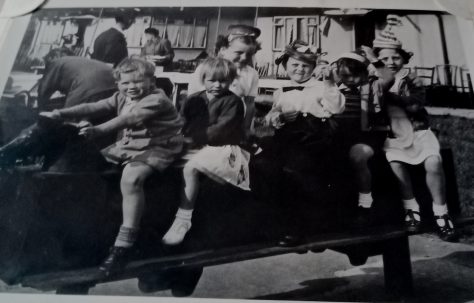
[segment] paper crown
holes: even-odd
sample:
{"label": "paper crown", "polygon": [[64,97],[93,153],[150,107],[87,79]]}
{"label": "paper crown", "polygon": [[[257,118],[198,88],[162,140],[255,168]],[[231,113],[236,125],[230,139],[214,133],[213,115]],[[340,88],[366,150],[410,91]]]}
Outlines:
{"label": "paper crown", "polygon": [[385,27],[376,37],[373,42],[373,48],[383,48],[400,49],[402,48],[402,44],[395,35],[392,30],[394,26],[401,26],[402,24],[400,17],[396,15],[387,15],[387,23]]}
{"label": "paper crown", "polygon": [[238,24],[236,25],[230,25],[227,30],[228,36],[228,40],[231,41],[239,37],[251,37],[255,39],[256,39],[260,36],[261,32],[261,30],[255,27],[243,24]]}
{"label": "paper crown", "polygon": [[291,43],[285,47],[284,53],[275,60],[275,64],[279,64],[286,58],[290,57],[312,64],[316,64],[318,57],[317,48],[313,46],[309,46],[306,42],[300,40],[296,40]]}

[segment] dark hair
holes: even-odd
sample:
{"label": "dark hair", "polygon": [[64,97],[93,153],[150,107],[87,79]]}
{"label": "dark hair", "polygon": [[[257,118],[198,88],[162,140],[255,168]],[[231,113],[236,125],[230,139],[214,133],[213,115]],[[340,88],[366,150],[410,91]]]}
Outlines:
{"label": "dark hair", "polygon": [[141,58],[132,57],[130,58],[126,58],[121,61],[113,71],[113,75],[116,80],[120,80],[120,75],[123,73],[139,72],[140,74],[144,75],[144,77],[153,79],[155,70],[155,65]]}
{"label": "dark hair", "polygon": [[156,37],[160,36],[159,35],[159,30],[155,28],[149,27],[151,28],[146,28],[144,32],[146,34],[150,34]]}
{"label": "dark hair", "polygon": [[130,26],[135,20],[135,16],[132,14],[123,13],[119,13],[115,15],[115,20],[117,23],[121,23],[127,26]]}
{"label": "dark hair", "polygon": [[202,66],[200,73],[200,79],[203,84],[205,79],[207,75],[216,80],[223,80],[232,82],[237,75],[237,70],[234,64],[230,61],[223,58],[217,57],[210,57],[203,61]]}
{"label": "dark hair", "polygon": [[[223,48],[228,48],[231,42],[229,42],[229,35],[219,35],[217,38],[215,45],[215,49],[214,51],[215,55],[218,55],[219,51]],[[254,37],[250,36],[242,36],[238,37],[231,41],[239,40],[245,44],[250,45],[255,45],[255,52],[256,52],[261,49],[261,44]]]}
{"label": "dark hair", "polygon": [[54,60],[58,59],[62,57],[69,56],[74,56],[74,55],[73,51],[68,48],[64,47],[59,47],[61,48],[57,48],[53,49],[46,54],[43,58],[45,65],[46,69],[50,63]]}
{"label": "dark hair", "polygon": [[341,68],[345,67],[346,68],[347,68],[350,73],[354,75],[368,76],[368,74],[367,65],[361,62],[354,59],[346,58],[340,58],[340,59],[336,61],[336,72],[339,74]]}
{"label": "dark hair", "polygon": [[[413,55],[413,53],[412,52],[408,52],[400,48],[399,49],[395,49],[401,56],[404,61],[404,65],[405,64],[409,63],[410,59]],[[379,56],[380,51],[385,48],[374,48],[373,51],[376,56]]]}

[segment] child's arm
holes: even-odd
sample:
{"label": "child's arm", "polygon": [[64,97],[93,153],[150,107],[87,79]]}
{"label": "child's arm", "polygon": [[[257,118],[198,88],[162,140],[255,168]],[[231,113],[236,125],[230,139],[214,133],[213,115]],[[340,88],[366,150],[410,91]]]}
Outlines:
{"label": "child's arm", "polygon": [[343,112],[345,108],[345,97],[340,91],[332,79],[324,80],[324,88],[323,97],[321,101],[322,106],[324,111],[333,114],[338,114]]}
{"label": "child's arm", "polygon": [[387,102],[400,106],[406,109],[408,112],[413,113],[417,112],[423,109],[426,100],[425,93],[425,89],[422,82],[420,78],[416,77],[412,77],[408,76],[411,78],[407,78],[407,85],[408,95],[399,95],[389,92],[388,93],[388,98]]}
{"label": "child's arm", "polygon": [[282,110],[281,106],[278,101],[279,101],[279,96],[281,93],[281,89],[279,89],[274,92],[273,97],[274,102],[273,103],[272,108],[267,114],[265,117],[265,124],[273,127],[277,129],[281,128],[284,125],[282,117]]}
{"label": "child's arm", "polygon": [[216,122],[208,127],[206,132],[207,138],[207,143],[211,145],[221,145],[227,143],[229,140],[229,134],[239,127],[243,127],[243,122],[244,110],[242,102],[238,96],[234,98],[227,100],[223,105],[219,116]]}
{"label": "child's arm", "polygon": [[112,112],[116,112],[116,93],[114,95],[108,98],[98,101],[99,102],[81,104],[67,108],[52,111],[58,114],[62,118],[91,118],[100,117]]}
{"label": "child's arm", "polygon": [[118,131],[127,128],[139,127],[146,121],[159,115],[166,106],[165,102],[172,103],[161,93],[157,94],[152,94],[145,97],[139,101],[129,113],[120,115],[106,122],[96,126],[93,126],[87,129],[83,129],[81,132],[87,136],[95,137]]}

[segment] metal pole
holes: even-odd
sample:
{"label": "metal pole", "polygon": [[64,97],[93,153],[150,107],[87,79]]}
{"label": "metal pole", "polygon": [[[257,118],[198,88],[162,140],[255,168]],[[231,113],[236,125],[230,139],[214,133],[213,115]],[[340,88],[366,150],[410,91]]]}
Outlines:
{"label": "metal pole", "polygon": [[450,68],[449,67],[450,62],[449,60],[445,32],[444,23],[442,19],[442,15],[438,13],[436,16],[438,20],[440,31],[441,39],[441,43],[443,55],[444,65],[445,65],[444,69],[444,73],[446,78],[446,84],[449,86],[453,85],[451,77],[452,77]]}

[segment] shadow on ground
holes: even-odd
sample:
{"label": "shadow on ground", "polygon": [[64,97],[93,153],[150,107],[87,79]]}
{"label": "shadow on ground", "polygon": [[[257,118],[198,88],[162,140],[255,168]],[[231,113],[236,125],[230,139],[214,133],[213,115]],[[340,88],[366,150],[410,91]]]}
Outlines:
{"label": "shadow on ground", "polygon": [[[474,251],[453,252],[442,258],[413,261],[412,265],[415,293],[414,297],[404,298],[403,302],[456,303],[462,303],[474,300]],[[299,283],[301,288],[287,292],[279,293],[256,297],[255,299],[284,300],[335,301],[358,301],[385,302],[390,301],[395,302],[402,301],[386,291],[384,287],[383,270],[379,265],[373,266],[353,268],[341,273],[342,277],[325,279],[307,280]]]}

